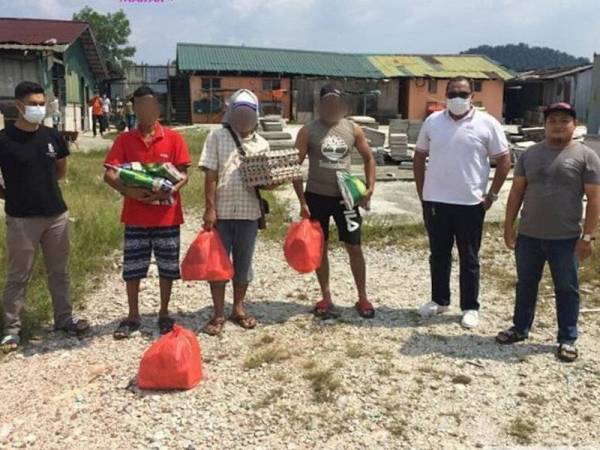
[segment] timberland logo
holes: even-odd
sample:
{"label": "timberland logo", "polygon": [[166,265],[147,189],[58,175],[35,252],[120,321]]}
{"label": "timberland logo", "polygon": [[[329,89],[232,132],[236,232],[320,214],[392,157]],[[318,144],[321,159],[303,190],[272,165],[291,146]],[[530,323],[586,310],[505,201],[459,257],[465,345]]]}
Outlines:
{"label": "timberland logo", "polygon": [[328,160],[336,162],[343,158],[347,155],[349,151],[348,146],[344,140],[340,137],[334,134],[330,134],[323,139],[321,149],[322,153]]}

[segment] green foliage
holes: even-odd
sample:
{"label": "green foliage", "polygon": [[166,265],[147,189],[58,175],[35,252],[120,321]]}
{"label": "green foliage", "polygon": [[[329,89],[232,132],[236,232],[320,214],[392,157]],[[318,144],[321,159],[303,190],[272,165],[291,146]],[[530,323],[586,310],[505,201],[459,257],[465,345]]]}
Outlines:
{"label": "green foliage", "polygon": [[484,45],[469,49],[461,53],[464,54],[477,54],[484,55],[515,71],[521,71],[548,68],[573,66],[590,63],[589,59],[581,57],[576,57],[560,51],[545,47],[531,46],[524,43],[512,44],[492,46],[488,45]]}
{"label": "green foliage", "polygon": [[136,52],[136,48],[132,46],[128,46],[128,39],[131,33],[130,23],[122,9],[114,13],[101,14],[87,5],[78,12],[73,15],[73,20],[88,22],[94,34],[98,46],[107,64],[110,71],[121,72],[123,68],[133,64],[132,58]]}

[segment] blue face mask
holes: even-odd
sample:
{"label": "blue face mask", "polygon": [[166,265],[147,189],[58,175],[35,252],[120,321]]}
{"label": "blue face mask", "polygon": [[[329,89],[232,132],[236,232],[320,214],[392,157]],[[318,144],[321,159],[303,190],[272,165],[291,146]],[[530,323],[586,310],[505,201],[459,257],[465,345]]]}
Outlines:
{"label": "blue face mask", "polygon": [[41,106],[35,105],[37,106],[26,105],[25,110],[23,114],[23,118],[29,123],[38,125],[41,124],[46,116],[46,110],[45,106]]}

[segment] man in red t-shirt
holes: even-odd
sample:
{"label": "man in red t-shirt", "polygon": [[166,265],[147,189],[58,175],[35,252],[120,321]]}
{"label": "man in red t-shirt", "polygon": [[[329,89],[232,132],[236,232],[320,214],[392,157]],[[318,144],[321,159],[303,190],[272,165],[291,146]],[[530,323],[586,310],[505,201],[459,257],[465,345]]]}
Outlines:
{"label": "man in red t-shirt", "polygon": [[[187,182],[187,177],[176,185],[172,202],[168,204],[156,204],[168,199],[172,194],[125,186],[120,180],[116,170],[108,167],[105,174],[105,181],[125,197],[121,219],[125,226],[123,277],[126,283],[129,308],[129,316],[120,323],[113,336],[117,339],[128,338],[132,332],[139,330],[141,321],[138,305],[140,282],[147,274],[153,251],[157,263],[160,281],[161,304],[158,323],[161,334],[170,331],[175,321],[169,317],[168,307],[173,281],[180,278],[179,263],[180,241],[180,226],[183,222],[183,213],[179,191]],[[187,173],[191,160],[185,141],[180,134],[162,126],[158,121],[160,110],[158,101],[153,90],[145,85],[135,91],[133,95],[134,110],[138,121],[138,128],[119,135],[106,158],[105,162],[106,166],[116,166],[130,162],[153,163],[172,163],[183,173]]]}

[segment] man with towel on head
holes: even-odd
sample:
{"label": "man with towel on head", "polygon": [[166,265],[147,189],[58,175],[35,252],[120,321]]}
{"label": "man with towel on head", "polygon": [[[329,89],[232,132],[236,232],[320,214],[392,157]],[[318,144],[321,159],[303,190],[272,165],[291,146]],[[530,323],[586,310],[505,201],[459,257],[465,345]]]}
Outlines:
{"label": "man with towel on head", "polygon": [[[243,89],[232,94],[225,116],[223,128],[212,131],[207,137],[199,164],[205,175],[205,197],[204,230],[216,229],[227,251],[232,257],[235,273],[233,281],[233,309],[230,320],[245,329],[253,329],[257,324],[256,318],[246,312],[244,305],[247,289],[253,277],[252,263],[261,213],[261,208],[256,189],[245,184],[240,168],[241,158],[238,142],[246,154],[257,152],[266,152],[269,148],[268,142],[256,133],[259,107],[258,99],[251,91]],[[226,282],[211,282],[210,286],[214,307],[213,316],[203,329],[206,334],[217,335],[222,332],[225,321],[225,292]]]}

